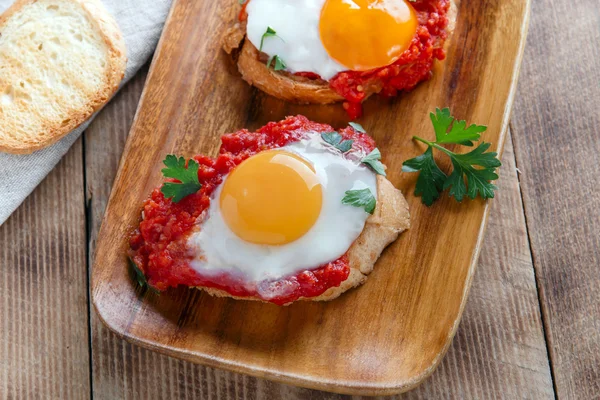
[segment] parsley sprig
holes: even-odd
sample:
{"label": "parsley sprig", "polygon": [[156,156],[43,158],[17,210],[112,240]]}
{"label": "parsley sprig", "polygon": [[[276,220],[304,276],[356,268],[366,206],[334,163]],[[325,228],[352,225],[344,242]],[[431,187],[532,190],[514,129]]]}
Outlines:
{"label": "parsley sprig", "polygon": [[[429,207],[438,199],[443,191],[449,189],[449,195],[460,202],[466,196],[474,200],[478,195],[484,199],[493,198],[497,187],[490,182],[499,178],[495,170],[502,165],[495,152],[486,152],[492,144],[483,142],[470,152],[463,154],[456,153],[445,148],[440,144],[457,144],[472,147],[488,127],[474,124],[467,127],[467,122],[453,118],[448,107],[430,114],[431,119],[436,136],[436,141],[430,141],[414,135],[412,139],[425,143],[428,147],[424,154],[404,162],[402,170],[406,172],[419,172],[414,194],[422,197],[422,202]],[[452,174],[447,175],[439,168],[433,156],[433,149],[439,150],[450,157],[453,168]]]}
{"label": "parsley sprig", "polygon": [[186,166],[186,161],[184,157],[177,157],[174,155],[167,155],[163,163],[167,167],[161,170],[165,178],[170,178],[178,180],[180,182],[165,182],[160,190],[167,199],[171,198],[176,203],[182,200],[183,198],[200,190],[202,186],[199,182],[198,175],[199,165],[195,160],[190,159]]}
{"label": "parsley sprig", "polygon": [[376,200],[369,188],[358,190],[350,190],[345,192],[345,195],[342,200],[342,204],[351,205],[355,207],[359,207],[364,208],[365,211],[370,214],[373,214],[376,207]]}
{"label": "parsley sprig", "polygon": [[345,153],[351,150],[354,140],[343,140],[342,136],[337,132],[333,132],[326,132],[321,134],[321,138],[327,143],[331,145],[340,151],[340,152]]}

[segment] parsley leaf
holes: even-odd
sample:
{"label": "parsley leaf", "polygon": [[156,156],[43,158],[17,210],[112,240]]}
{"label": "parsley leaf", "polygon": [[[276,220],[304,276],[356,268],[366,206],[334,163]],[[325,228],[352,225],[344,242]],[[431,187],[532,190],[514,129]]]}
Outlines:
{"label": "parsley leaf", "polygon": [[165,182],[160,190],[167,199],[172,198],[173,202],[177,203],[187,196],[197,192],[203,186],[199,183],[198,176],[199,165],[195,160],[190,159],[186,169],[186,160],[182,157],[178,158],[174,155],[167,155],[163,163],[167,168],[162,169],[163,177],[168,178],[177,179],[180,183],[172,182]]}
{"label": "parsley leaf", "polygon": [[[274,55],[269,58],[267,62],[267,68],[269,68],[274,60],[274,71],[278,71],[282,70],[286,68],[286,66],[282,59],[278,55]],[[264,43],[265,38],[272,37],[276,37],[283,41],[283,39],[277,35],[276,31],[272,27],[268,26],[264,34],[262,35],[260,43],[259,51],[262,51]]]}
{"label": "parsley leaf", "polygon": [[351,150],[353,144],[353,140],[344,140],[337,146],[336,147],[343,153],[345,153]]}
{"label": "parsley leaf", "polygon": [[[483,142],[470,152],[463,154],[453,152],[440,145],[449,143],[469,146],[473,146],[473,141],[479,140],[486,127],[472,124],[468,128],[465,121],[458,121],[451,116],[448,107],[430,114],[431,119],[436,136],[436,141],[432,142],[416,136],[412,138],[428,145],[424,154],[404,162],[402,170],[406,172],[419,172],[414,194],[422,197],[422,202],[428,206],[438,199],[442,191],[449,190],[449,195],[460,202],[466,196],[474,200],[478,195],[484,199],[493,198],[498,187],[490,182],[499,178],[495,170],[502,165],[495,152],[487,152],[492,144]],[[436,163],[432,153],[434,148],[444,153],[450,157],[453,168],[452,173],[448,176],[442,172]]]}
{"label": "parsley leaf", "polygon": [[353,122],[349,122],[349,125],[356,131],[362,133],[366,133],[366,131],[362,126],[361,124]]}
{"label": "parsley leaf", "polygon": [[[488,181],[499,179],[494,170],[501,165],[500,161],[496,158],[497,154],[494,152],[484,153],[490,147],[490,143],[483,142],[477,148],[470,152],[465,154],[457,154],[452,158],[453,172],[448,178],[444,185],[444,190],[450,188],[449,195],[454,197],[461,202],[465,194],[472,199],[476,198],[478,194],[485,199],[494,197],[494,191],[498,188]],[[465,176],[467,180],[468,188],[465,185]],[[484,168],[476,168],[472,165],[483,167]]]}
{"label": "parsley leaf", "polygon": [[283,70],[287,67],[283,61],[278,55],[273,55],[275,56],[270,57],[268,61],[267,62],[267,67],[268,69],[271,65],[273,61],[275,61],[274,66],[274,70],[276,71]]}
{"label": "parsley leaf", "polygon": [[425,205],[430,206],[438,199],[442,190],[447,177],[440,169],[437,165],[433,157],[432,147],[429,147],[424,154],[415,158],[408,160],[403,163],[402,171],[407,172],[420,172],[417,180],[414,194],[417,196],[422,196],[422,201]]}
{"label": "parsley leaf", "polygon": [[378,148],[376,148],[361,160],[361,163],[368,165],[373,171],[382,176],[386,176],[385,168],[381,162],[381,154]]}
{"label": "parsley leaf", "polygon": [[335,147],[336,146],[341,142],[342,138],[342,136],[337,132],[326,132],[321,134],[321,138],[327,143],[330,144]]}
{"label": "parsley leaf", "polygon": [[357,207],[362,207],[368,213],[372,215],[376,207],[376,199],[368,188],[358,190],[350,190],[345,192],[345,196],[342,200],[342,204],[351,205]]}
{"label": "parsley leaf", "polygon": [[327,132],[321,134],[321,138],[327,143],[331,145],[343,153],[345,153],[351,150],[353,144],[353,140],[342,140],[342,136],[337,132]]}
{"label": "parsley leaf", "polygon": [[436,107],[436,113],[431,113],[430,116],[436,135],[436,143],[441,144],[449,143],[456,144],[460,144],[468,146],[473,146],[473,141],[479,140],[482,132],[486,131],[487,127],[473,124],[466,128],[466,122],[463,120],[458,121],[450,115],[450,111],[449,108],[440,109]]}
{"label": "parsley leaf", "polygon": [[143,272],[131,258],[128,258],[130,270],[131,270],[132,278],[134,278],[138,285],[143,288],[147,287],[148,285],[146,278]]}
{"label": "parsley leaf", "polygon": [[262,50],[264,43],[265,38],[270,37],[276,37],[283,41],[283,39],[277,35],[276,31],[272,28],[273,27],[268,26],[264,34],[262,35],[260,44],[259,51],[263,51]]}
{"label": "parsley leaf", "polygon": [[160,295],[160,291],[155,288],[149,284],[143,271],[139,267],[133,260],[132,258],[128,258],[131,278],[137,283],[140,288],[144,290],[149,289],[155,294]]}

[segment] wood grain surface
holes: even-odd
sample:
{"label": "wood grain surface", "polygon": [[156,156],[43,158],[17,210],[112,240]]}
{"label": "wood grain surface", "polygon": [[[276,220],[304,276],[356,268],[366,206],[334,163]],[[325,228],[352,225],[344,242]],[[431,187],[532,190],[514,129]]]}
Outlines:
{"label": "wood grain surface", "polygon": [[[411,194],[407,196],[414,220],[411,229],[383,254],[367,285],[330,303],[300,303],[285,307],[214,298],[195,291],[175,290],[161,296],[136,291],[128,274],[126,255],[129,234],[139,220],[140,206],[152,189],[160,183],[161,162],[166,154],[215,154],[221,134],[246,126],[251,128],[298,113],[338,126],[348,122],[341,106],[294,106],[258,93],[243,82],[220,48],[220,36],[235,19],[237,7],[225,8],[221,3],[176,1],[164,31],[124,153],[99,235],[93,273],[92,296],[100,317],[113,331],[132,342],[172,356],[307,387],[357,394],[389,394],[408,390],[430,374],[442,358],[458,325],[480,248],[489,202],[475,201],[458,204],[448,197],[429,209]],[[388,178],[406,193],[413,192],[415,175],[400,173],[401,162],[423,151],[411,142],[409,132],[431,132],[428,113],[437,106],[449,106],[460,118],[489,125],[485,137],[502,151],[528,17],[528,1],[479,3],[461,2],[456,29],[446,61],[438,65],[432,80],[392,103],[380,99],[367,103],[366,116],[361,122],[377,141],[390,172]],[[472,40],[474,27],[478,27],[478,40]],[[490,92],[493,96],[476,95]]]}
{"label": "wood grain surface", "polygon": [[0,228],[0,398],[11,399],[71,398],[76,399],[86,398],[90,393],[88,323],[89,314],[85,240],[86,234],[83,200],[83,168],[81,140],[78,140],[59,164],[14,214]]}
{"label": "wood grain surface", "polygon": [[[598,239],[598,197],[594,190],[600,182],[600,166],[589,161],[599,149],[598,116],[594,108],[600,96],[597,77],[600,73],[594,42],[598,43],[600,13],[595,0],[536,0],[533,4],[530,32],[512,120],[513,136],[520,174],[520,183],[512,172],[509,142],[504,152],[498,199],[493,202],[488,229],[463,319],[448,354],[433,375],[415,390],[397,398],[471,398],[544,399],[553,397],[535,304],[536,293],[527,239],[530,235],[542,305],[554,379],[559,399],[598,398],[598,289],[600,282]],[[108,107],[107,116],[101,115],[86,134],[84,158],[79,141],[37,190],[0,229],[0,399],[60,398],[89,399],[91,383],[94,397],[104,399],[337,399],[346,397],[289,386],[184,362],[129,344],[107,331],[88,308],[86,296],[84,211],[83,168],[86,167],[88,221],[93,239],[102,215],[144,78],[139,76]],[[88,359],[87,316],[92,316],[91,355]],[[518,193],[520,186],[530,229],[526,228]]]}
{"label": "wood grain surface", "polygon": [[520,89],[521,95],[515,105],[513,124],[519,167],[522,171],[523,196],[544,316],[557,393],[560,398],[600,399],[600,274],[600,156],[600,78],[600,58],[597,51],[600,40],[600,13],[597,0],[562,1],[540,0],[534,2],[534,18]]}

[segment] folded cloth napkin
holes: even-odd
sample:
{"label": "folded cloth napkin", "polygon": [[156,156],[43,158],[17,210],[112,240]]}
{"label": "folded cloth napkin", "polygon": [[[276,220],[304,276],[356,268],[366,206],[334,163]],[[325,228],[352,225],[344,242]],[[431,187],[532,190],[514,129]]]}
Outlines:
{"label": "folded cloth napkin", "polygon": [[[54,145],[29,155],[12,155],[0,153],[0,226],[53,168],[70,147],[91,122],[92,118]],[[128,61],[124,80],[122,84],[128,81],[151,56],[159,39],[163,26],[171,4],[171,0],[102,0],[107,9],[116,19],[122,31],[127,48]],[[0,12],[4,11],[12,4],[13,0],[0,0]]]}

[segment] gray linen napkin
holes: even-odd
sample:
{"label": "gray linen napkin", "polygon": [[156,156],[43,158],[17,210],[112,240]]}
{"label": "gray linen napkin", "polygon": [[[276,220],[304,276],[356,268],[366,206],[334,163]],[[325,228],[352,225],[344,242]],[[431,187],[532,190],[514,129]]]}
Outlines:
{"label": "gray linen napkin", "polygon": [[[54,145],[29,155],[12,155],[0,153],[0,226],[53,168],[90,123],[92,118]],[[159,39],[163,25],[170,7],[171,0],[102,0],[106,7],[117,21],[123,33],[127,48],[128,63],[123,84],[128,81],[151,56]],[[13,0],[0,0],[0,12],[4,11],[12,4]]]}

